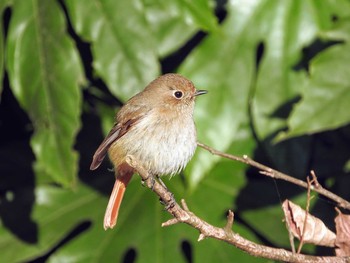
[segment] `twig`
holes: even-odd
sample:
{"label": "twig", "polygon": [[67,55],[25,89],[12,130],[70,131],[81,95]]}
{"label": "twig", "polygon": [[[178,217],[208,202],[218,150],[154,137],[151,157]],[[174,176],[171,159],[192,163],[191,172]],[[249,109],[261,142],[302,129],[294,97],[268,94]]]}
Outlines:
{"label": "twig", "polygon": [[[315,181],[316,176],[315,175],[311,181],[309,177],[307,177],[307,182],[308,186],[307,191],[307,201],[305,211],[305,217],[303,225],[303,231],[301,235],[300,241],[297,252],[299,254],[304,243],[304,238],[306,231],[308,215],[309,215],[309,211],[311,196],[310,194],[311,190],[312,183]],[[316,181],[317,183],[317,178]]]}
{"label": "twig", "polygon": [[[307,189],[309,185],[305,182],[273,169],[269,167],[259,163],[251,159],[246,155],[242,156],[244,158],[221,152],[197,141],[197,145],[215,155],[223,157],[229,159],[238,161],[250,165],[262,171],[260,173],[274,178],[284,180],[289,182]],[[316,181],[315,186],[312,185],[311,188],[314,191],[336,202],[338,206],[345,209],[350,210],[350,202],[329,191],[324,188]]]}
{"label": "twig", "polygon": [[164,204],[167,210],[174,218],[164,223],[163,226],[171,225],[178,222],[185,223],[199,230],[200,234],[198,240],[201,241],[207,237],[211,237],[228,243],[250,254],[251,255],[276,260],[291,262],[333,262],[342,263],[349,262],[349,259],[340,257],[320,257],[301,254],[296,254],[284,249],[270,247],[258,244],[248,240],[233,232],[231,228],[233,223],[233,212],[228,212],[228,221],[225,228],[216,227],[211,225],[197,216],[189,210],[187,205],[184,200],[181,199],[182,207],[174,200],[173,195],[169,190],[153,179],[145,169],[135,160],[133,156],[128,156],[126,159],[127,163],[137,171],[147,187],[149,188],[159,196]]}
{"label": "twig", "polygon": [[316,175],[313,169],[312,171],[311,169],[310,173],[312,177],[312,184],[316,187],[314,188],[318,188],[322,187],[319,183]]}
{"label": "twig", "polygon": [[284,212],[284,219],[286,226],[286,228],[288,232],[289,240],[291,247],[292,253],[296,253],[294,241],[294,236],[292,231],[291,228],[290,224],[287,217],[287,213]]}

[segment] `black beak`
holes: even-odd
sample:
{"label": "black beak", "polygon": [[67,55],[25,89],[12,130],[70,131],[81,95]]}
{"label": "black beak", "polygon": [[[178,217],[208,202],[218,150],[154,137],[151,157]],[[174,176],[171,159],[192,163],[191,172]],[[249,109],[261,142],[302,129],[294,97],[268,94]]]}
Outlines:
{"label": "black beak", "polygon": [[193,95],[197,96],[205,94],[209,93],[208,92],[207,90],[196,90],[195,94]]}

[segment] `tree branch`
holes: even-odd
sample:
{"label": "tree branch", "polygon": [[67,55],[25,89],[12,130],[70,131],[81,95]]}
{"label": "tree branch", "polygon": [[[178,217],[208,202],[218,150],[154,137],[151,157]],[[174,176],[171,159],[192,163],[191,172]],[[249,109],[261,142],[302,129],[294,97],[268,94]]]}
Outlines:
{"label": "tree branch", "polygon": [[[266,175],[273,178],[278,179],[284,180],[307,189],[308,187],[307,182],[300,180],[259,163],[251,159],[246,155],[240,157],[218,151],[204,144],[197,142],[197,145],[213,154],[227,159],[234,160],[247,164],[260,170],[260,174]],[[312,190],[336,202],[338,206],[345,209],[350,210],[350,203],[346,200],[331,192],[324,188],[317,182],[311,186]]]}
{"label": "tree branch", "polygon": [[180,222],[185,223],[199,230],[200,234],[198,240],[199,241],[209,237],[224,241],[254,256],[283,261],[292,262],[334,262],[341,263],[349,262],[350,258],[334,257],[320,257],[301,254],[296,254],[284,249],[275,248],[262,245],[252,242],[240,236],[239,234],[232,231],[233,217],[233,212],[229,210],[226,226],[222,228],[216,227],[203,220],[190,211],[184,200],[181,200],[182,207],[176,202],[171,192],[165,187],[153,178],[138,162],[134,157],[129,155],[126,159],[126,162],[137,171],[145,185],[158,195],[168,211],[174,218],[162,224],[162,226],[169,226]]}

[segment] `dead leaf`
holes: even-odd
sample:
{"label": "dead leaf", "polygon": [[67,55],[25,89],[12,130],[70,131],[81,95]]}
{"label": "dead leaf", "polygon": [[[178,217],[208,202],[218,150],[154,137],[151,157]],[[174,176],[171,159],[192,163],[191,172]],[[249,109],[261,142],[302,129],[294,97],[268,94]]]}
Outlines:
{"label": "dead leaf", "polygon": [[336,238],[335,245],[337,246],[336,251],[336,255],[339,256],[350,256],[350,215],[346,215],[342,213],[339,209],[336,209],[338,213],[337,217],[335,218],[336,232],[337,233]]}
{"label": "dead leaf", "polygon": [[303,236],[303,243],[311,243],[316,245],[323,246],[334,247],[335,243],[336,235],[332,231],[328,229],[322,221],[309,213],[308,213],[306,222],[306,226],[304,236],[303,235],[305,218],[306,216],[306,211],[299,206],[295,204],[288,200],[285,200],[282,205],[285,216],[287,222],[287,226],[290,228],[292,235],[300,240]]}

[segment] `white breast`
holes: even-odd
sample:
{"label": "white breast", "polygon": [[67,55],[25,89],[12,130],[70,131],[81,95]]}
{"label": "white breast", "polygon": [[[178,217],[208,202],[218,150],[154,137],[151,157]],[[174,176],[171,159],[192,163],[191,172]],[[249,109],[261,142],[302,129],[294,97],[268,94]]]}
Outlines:
{"label": "white breast", "polygon": [[117,142],[124,149],[128,149],[127,154],[132,155],[138,160],[139,160],[146,169],[153,174],[158,176],[167,174],[172,175],[177,173],[185,167],[194,154],[196,147],[196,131],[192,116],[183,116],[171,119],[168,115],[161,118],[156,118],[157,115],[150,113],[128,131],[124,136],[120,138]]}

